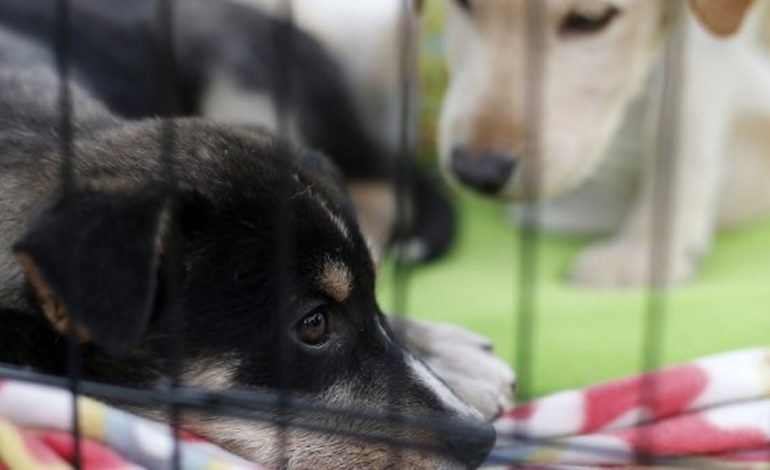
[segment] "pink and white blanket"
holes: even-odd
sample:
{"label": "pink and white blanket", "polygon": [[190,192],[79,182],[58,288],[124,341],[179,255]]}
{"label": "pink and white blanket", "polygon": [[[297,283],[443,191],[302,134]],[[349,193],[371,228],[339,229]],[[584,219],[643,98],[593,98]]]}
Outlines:
{"label": "pink and white blanket", "polygon": [[549,467],[587,467],[645,465],[700,467],[770,468],[770,349],[759,348],[726,353],[704,358],[685,364],[580,389],[556,393],[515,407],[496,422],[498,444],[490,463],[525,463]]}

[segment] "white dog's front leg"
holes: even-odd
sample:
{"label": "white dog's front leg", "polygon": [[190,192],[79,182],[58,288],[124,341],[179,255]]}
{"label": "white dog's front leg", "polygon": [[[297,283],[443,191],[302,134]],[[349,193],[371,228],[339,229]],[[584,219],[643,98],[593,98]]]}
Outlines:
{"label": "white dog's front leg", "polygon": [[[579,256],[572,268],[571,277],[581,284],[603,287],[642,286],[653,282],[653,266],[657,266],[654,282],[658,285],[669,285],[686,281],[694,275],[699,258],[709,249],[715,224],[716,204],[722,170],[723,154],[729,151],[726,146],[735,104],[734,81],[731,64],[739,55],[731,54],[730,49],[735,46],[733,41],[718,42],[699,30],[688,33],[688,54],[685,59],[681,103],[681,117],[674,159],[647,165],[640,194],[632,212],[617,234],[609,240],[591,246]],[[698,27],[691,23],[690,30]]]}
{"label": "white dog's front leg", "polygon": [[420,357],[433,371],[442,380],[459,396],[466,402],[478,410],[487,419],[491,421],[512,405],[515,376],[511,368],[494,354],[490,342],[486,338],[454,325],[400,317],[391,317],[390,321],[406,346]]}

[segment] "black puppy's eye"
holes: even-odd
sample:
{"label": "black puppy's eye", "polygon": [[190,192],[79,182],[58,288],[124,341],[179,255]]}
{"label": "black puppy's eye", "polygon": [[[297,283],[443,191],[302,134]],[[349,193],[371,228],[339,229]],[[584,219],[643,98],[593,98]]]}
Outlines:
{"label": "black puppy's eye", "polygon": [[561,34],[566,35],[589,34],[596,33],[607,27],[619,14],[620,10],[613,6],[609,6],[600,10],[592,11],[587,10],[583,11],[573,11],[569,13],[562,23],[560,30]]}
{"label": "black puppy's eye", "polygon": [[329,334],[329,324],[327,312],[325,306],[318,307],[302,318],[296,326],[296,332],[299,339],[304,343],[311,346],[319,346],[325,343]]}

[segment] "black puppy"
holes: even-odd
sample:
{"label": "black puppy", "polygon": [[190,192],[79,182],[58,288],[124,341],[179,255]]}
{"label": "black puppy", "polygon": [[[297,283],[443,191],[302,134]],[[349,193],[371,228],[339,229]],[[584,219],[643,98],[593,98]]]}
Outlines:
{"label": "black puppy", "polygon": [[[176,2],[173,25],[175,50],[173,57],[164,57],[161,28],[157,20],[159,2],[155,0],[80,0],[71,4],[71,60],[75,78],[113,111],[126,117],[146,117],[163,115],[165,105],[171,105],[176,115],[199,115],[227,122],[259,124],[275,131],[281,121],[292,139],[321,150],[332,158],[347,179],[352,197],[360,212],[364,229],[379,249],[393,236],[395,214],[393,179],[397,159],[368,135],[360,120],[341,72],[322,46],[301,31],[283,22],[262,14],[255,9],[226,0],[187,0]],[[455,228],[454,212],[447,199],[430,178],[413,165],[410,171],[414,179],[413,227],[409,237],[417,259],[431,259],[443,253],[451,244]],[[56,39],[56,0],[0,0],[0,24],[50,47]],[[287,103],[283,121],[275,104],[281,96]],[[167,86],[171,70],[176,70],[169,90]]]}
{"label": "black puppy", "polygon": [[[390,402],[407,413],[433,412],[478,423],[480,417],[394,340],[374,298],[374,264],[333,168],[317,154],[306,154],[250,127],[217,125],[198,119],[123,121],[79,89],[73,88],[72,186],[62,193],[57,77],[45,68],[0,67],[0,362],[29,366],[46,373],[65,374],[63,332],[73,327],[80,342],[85,378],[133,386],[152,387],[164,381],[165,323],[170,306],[175,305],[182,317],[182,379],[185,384],[215,388],[276,388],[282,383],[288,390],[317,397],[334,406],[356,405],[383,410]],[[184,413],[182,425],[239,454],[264,463],[299,468],[384,468],[391,457],[389,446],[288,427],[284,462],[277,451],[276,428],[266,424]],[[441,454],[405,449],[400,463],[407,468],[453,468],[479,464],[493,443],[493,432],[469,442],[431,431],[390,429],[375,420],[326,420],[323,424],[339,431],[368,431],[444,449]],[[172,240],[179,251],[179,303],[169,303],[158,274],[167,270]],[[160,176],[170,161],[180,188],[173,198]],[[399,377],[395,388],[386,384],[393,373]],[[284,246],[290,246],[290,262],[286,263]],[[137,411],[157,417],[152,409],[142,408]],[[160,158],[164,148],[171,150],[167,160]],[[281,371],[281,358],[291,366]]]}

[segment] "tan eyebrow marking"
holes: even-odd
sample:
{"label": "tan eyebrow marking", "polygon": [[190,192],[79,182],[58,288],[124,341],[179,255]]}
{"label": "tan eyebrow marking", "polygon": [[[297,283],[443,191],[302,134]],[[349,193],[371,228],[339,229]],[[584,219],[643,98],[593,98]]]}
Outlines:
{"label": "tan eyebrow marking", "polygon": [[346,265],[339,261],[328,259],[325,262],[318,278],[319,287],[331,297],[338,302],[344,302],[351,293],[353,281],[353,275]]}

